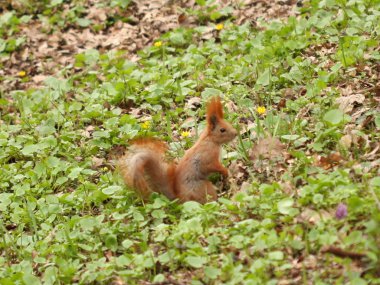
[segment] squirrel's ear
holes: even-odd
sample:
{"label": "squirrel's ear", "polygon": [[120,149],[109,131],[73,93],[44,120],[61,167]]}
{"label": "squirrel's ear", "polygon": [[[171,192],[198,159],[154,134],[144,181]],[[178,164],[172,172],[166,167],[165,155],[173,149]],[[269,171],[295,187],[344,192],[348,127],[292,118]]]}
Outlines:
{"label": "squirrel's ear", "polygon": [[212,130],[215,128],[218,121],[219,120],[223,119],[223,108],[219,96],[215,97],[212,97],[207,106],[207,111],[206,116],[208,125],[210,130]]}
{"label": "squirrel's ear", "polygon": [[215,114],[213,114],[207,117],[207,121],[209,128],[211,131],[214,130],[217,124],[218,119],[217,118]]}
{"label": "squirrel's ear", "polygon": [[223,118],[223,109],[220,98],[218,95],[217,97],[215,97],[211,98],[207,105],[207,114],[215,114],[217,117],[222,118]]}

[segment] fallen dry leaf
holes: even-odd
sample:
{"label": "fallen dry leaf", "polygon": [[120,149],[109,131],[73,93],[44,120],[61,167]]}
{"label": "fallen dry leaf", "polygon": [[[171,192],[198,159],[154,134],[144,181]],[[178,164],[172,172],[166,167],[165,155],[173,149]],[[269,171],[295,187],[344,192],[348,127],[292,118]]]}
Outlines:
{"label": "fallen dry leaf", "polygon": [[251,183],[249,183],[245,181],[241,184],[240,191],[243,192],[247,192],[251,187]]}
{"label": "fallen dry leaf", "polygon": [[374,143],[372,148],[369,152],[364,155],[364,159],[365,158],[369,160],[373,160],[378,159],[380,158],[380,144],[379,142],[375,142],[377,143]]}
{"label": "fallen dry leaf", "polygon": [[353,140],[351,134],[347,134],[343,136],[342,136],[340,140],[340,144],[346,148],[347,149],[349,149],[352,145]]}
{"label": "fallen dry leaf", "polygon": [[131,108],[129,112],[130,115],[133,115],[131,116],[137,118],[141,117],[142,113],[142,109],[140,108]]}
{"label": "fallen dry leaf", "polygon": [[[115,7],[111,8],[106,6],[100,7],[96,1],[89,1],[84,5],[87,12],[86,18],[96,25],[103,25],[110,16],[119,15],[129,18],[129,23],[116,22],[113,26],[97,32],[91,29],[72,25],[61,29],[50,26],[46,27],[43,22],[37,19],[31,20],[28,24],[20,25],[19,36],[25,38],[24,47],[14,52],[8,57],[3,57],[0,62],[3,66],[0,74],[14,75],[23,69],[32,79],[28,81],[13,80],[5,80],[0,88],[4,91],[20,89],[37,88],[43,84],[43,79],[50,75],[54,76],[61,70],[62,66],[72,65],[75,60],[75,55],[89,49],[96,49],[101,52],[113,50],[125,50],[129,53],[125,56],[135,63],[139,58],[134,52],[150,44],[163,33],[180,26],[195,26],[197,18],[183,13],[184,9],[194,8],[196,1],[139,0],[141,1],[132,1],[126,10]],[[269,2],[248,0],[237,6],[234,0],[218,0],[214,3],[221,9],[234,6],[235,23],[240,24],[244,22],[255,23],[258,17],[268,20],[281,18],[296,14],[294,10],[297,1],[286,1],[276,0]],[[64,3],[62,7],[62,17],[69,15],[75,3]],[[207,38],[216,36],[214,28],[214,24],[210,24],[202,37]],[[12,6],[17,7],[17,1],[12,1]],[[75,68],[69,72],[78,72]]]}
{"label": "fallen dry leaf", "polygon": [[188,99],[185,105],[185,108],[188,109],[194,110],[198,109],[201,105],[201,98],[199,97],[192,97]]}
{"label": "fallen dry leaf", "polygon": [[285,181],[280,183],[280,187],[282,191],[283,192],[289,196],[292,196],[295,192],[295,186],[289,181]]}
{"label": "fallen dry leaf", "polygon": [[344,96],[340,97],[336,99],[336,101],[339,105],[339,109],[346,113],[350,113],[354,108],[355,106],[360,105],[364,102],[365,98],[366,97],[362,94],[350,94],[352,95]]}
{"label": "fallen dry leaf", "polygon": [[117,276],[118,277],[114,277],[113,282],[112,280],[111,285],[127,285],[127,283],[123,281],[123,279],[121,277]]}
{"label": "fallen dry leaf", "polygon": [[107,162],[110,162],[110,166],[114,167],[116,163],[116,159],[117,161],[125,152],[126,146],[116,145],[112,147],[107,154]]}
{"label": "fallen dry leaf", "polygon": [[40,74],[38,75],[33,76],[32,80],[38,85],[39,84],[43,82],[48,76]]}
{"label": "fallen dry leaf", "polygon": [[262,159],[266,159],[273,160],[282,157],[287,157],[289,156],[286,150],[285,149],[285,145],[284,145],[276,138],[270,137],[266,137],[268,138],[261,139],[257,142],[251,150],[250,155],[250,159],[253,160]]}
{"label": "fallen dry leaf", "polygon": [[277,138],[268,137],[268,138],[261,139],[254,145],[249,154],[249,158],[253,161],[252,167],[255,172],[260,174],[262,182],[267,181],[267,178],[278,179],[283,172],[288,168],[288,160],[290,156],[285,147]]}
{"label": "fallen dry leaf", "polygon": [[106,21],[107,19],[107,15],[109,12],[107,8],[100,8],[93,6],[91,6],[88,10],[87,18],[92,20],[97,21],[98,24],[100,24]]}
{"label": "fallen dry leaf", "polygon": [[113,252],[110,250],[108,250],[104,252],[104,256],[106,257],[107,261],[113,260],[112,259],[114,255]]}
{"label": "fallen dry leaf", "polygon": [[315,161],[316,166],[324,168],[326,170],[327,170],[339,164],[343,159],[340,153],[338,152],[333,152],[328,155],[329,156],[325,156],[317,155],[316,158],[316,163]]}
{"label": "fallen dry leaf", "polygon": [[100,167],[104,164],[104,158],[92,157],[91,162],[92,160],[92,169],[96,169]]}
{"label": "fallen dry leaf", "polygon": [[325,210],[316,211],[316,210],[309,208],[304,208],[304,210],[300,213],[298,217],[296,218],[299,223],[309,223],[314,224],[318,223],[321,219],[326,220],[328,220],[332,218],[333,216],[332,214]]}
{"label": "fallen dry leaf", "polygon": [[91,138],[92,133],[95,129],[95,127],[91,125],[89,126],[87,126],[85,130],[82,130],[81,135],[87,138]]}
{"label": "fallen dry leaf", "polygon": [[225,105],[229,113],[236,113],[238,110],[238,108],[236,104],[232,101],[227,101]]}
{"label": "fallen dry leaf", "polygon": [[[240,9],[234,10],[233,15],[236,20],[235,21],[238,26],[244,23],[251,23],[252,26],[257,24],[256,19],[261,18],[267,21],[274,18],[279,19],[291,16],[296,14],[294,7],[297,1],[290,1],[274,0],[270,1],[264,0],[246,0],[242,1],[239,1]],[[216,1],[223,5],[231,5],[231,1]]]}
{"label": "fallen dry leaf", "polygon": [[229,171],[230,171],[232,176],[237,180],[237,184],[241,184],[242,182],[247,180],[248,176],[247,167],[241,160],[236,160],[232,161],[229,167]]}

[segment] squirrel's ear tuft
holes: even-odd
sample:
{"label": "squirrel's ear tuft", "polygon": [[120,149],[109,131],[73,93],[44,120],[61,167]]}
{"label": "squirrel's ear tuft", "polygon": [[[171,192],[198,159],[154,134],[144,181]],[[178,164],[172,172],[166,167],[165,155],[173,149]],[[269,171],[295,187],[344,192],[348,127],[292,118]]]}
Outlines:
{"label": "squirrel's ear tuft", "polygon": [[209,116],[207,117],[207,121],[209,128],[211,131],[215,129],[218,121],[217,117],[214,115]]}
{"label": "squirrel's ear tuft", "polygon": [[220,98],[219,96],[215,97],[212,97],[207,106],[207,111],[206,116],[208,124],[211,126],[211,129],[215,129],[214,128],[218,120],[223,118],[223,109]]}

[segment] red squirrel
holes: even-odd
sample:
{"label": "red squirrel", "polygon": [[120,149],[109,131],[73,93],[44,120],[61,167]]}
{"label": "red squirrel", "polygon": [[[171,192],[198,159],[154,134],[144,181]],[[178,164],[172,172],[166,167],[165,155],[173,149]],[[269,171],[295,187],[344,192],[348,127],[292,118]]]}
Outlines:
{"label": "red squirrel", "polygon": [[152,192],[157,192],[163,194],[172,200],[177,199],[182,202],[189,201],[196,201],[200,203],[204,203],[217,199],[217,195],[216,190],[212,183],[208,180],[208,176],[212,173],[220,173],[224,176],[228,176],[228,170],[220,163],[221,148],[222,144],[232,141],[237,136],[237,131],[228,122],[223,119],[223,108],[219,97],[214,97],[208,102],[206,116],[207,126],[200,136],[196,143],[190,149],[186,151],[184,157],[176,164],[172,162],[166,162],[165,157],[167,147],[165,143],[157,139],[147,138],[139,139],[132,143],[126,153],[119,161],[119,165],[120,171],[126,184],[137,192],[143,199],[147,199]]}

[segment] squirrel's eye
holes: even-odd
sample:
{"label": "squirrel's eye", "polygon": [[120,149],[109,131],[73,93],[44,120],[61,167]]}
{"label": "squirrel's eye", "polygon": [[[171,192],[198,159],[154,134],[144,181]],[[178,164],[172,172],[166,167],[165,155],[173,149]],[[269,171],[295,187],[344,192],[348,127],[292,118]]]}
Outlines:
{"label": "squirrel's eye", "polygon": [[225,128],[221,128],[220,131],[222,133],[223,133],[227,130]]}

